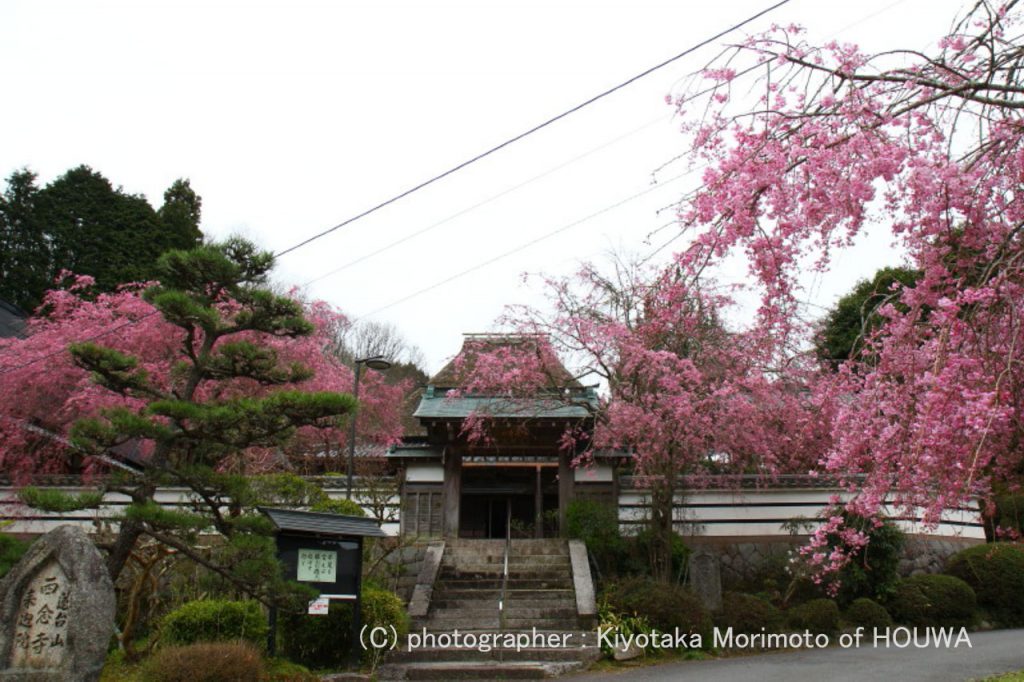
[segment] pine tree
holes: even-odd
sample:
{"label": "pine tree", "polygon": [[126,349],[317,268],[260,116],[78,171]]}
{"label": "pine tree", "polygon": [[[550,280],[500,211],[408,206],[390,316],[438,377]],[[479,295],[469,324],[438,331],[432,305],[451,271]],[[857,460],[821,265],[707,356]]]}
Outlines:
{"label": "pine tree", "polygon": [[[180,336],[177,356],[158,368],[129,354],[91,342],[74,344],[69,348],[76,364],[92,373],[94,383],[134,404],[104,410],[101,416],[79,420],[71,430],[71,440],[80,451],[98,457],[131,446],[143,468],[140,474],[121,474],[105,481],[99,492],[117,491],[131,498],[108,554],[108,569],[115,580],[141,537],[148,537],[196,560],[258,599],[279,602],[296,591],[282,582],[269,526],[253,507],[260,497],[246,476],[241,453],[252,447],[275,448],[286,444],[300,427],[329,427],[355,408],[354,398],[343,393],[302,391],[302,384],[314,374],[305,364],[280,362],[273,340],[306,336],[315,331],[298,302],[272,293],[265,285],[274,257],[241,239],[186,250],[172,250],[159,259],[160,284],[148,288],[143,295]],[[53,509],[99,504],[98,494],[60,499],[29,488],[21,496],[31,506]],[[190,488],[195,506],[189,511],[166,510],[155,503],[156,487],[169,484]],[[224,539],[211,550],[196,549],[198,534],[214,532]]]}

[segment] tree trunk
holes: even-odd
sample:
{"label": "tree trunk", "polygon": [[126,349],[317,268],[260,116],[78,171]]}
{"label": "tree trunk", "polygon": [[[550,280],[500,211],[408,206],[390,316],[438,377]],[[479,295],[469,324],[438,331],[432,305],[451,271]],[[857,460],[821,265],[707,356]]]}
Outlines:
{"label": "tree trunk", "polygon": [[112,581],[116,584],[119,576],[129,559],[138,539],[143,534],[143,525],[139,520],[125,519],[120,525],[118,535],[107,557],[107,566]]}
{"label": "tree trunk", "polygon": [[674,485],[667,481],[662,481],[655,484],[652,488],[651,515],[651,561],[652,577],[661,582],[670,582],[672,578],[672,550],[674,492]]}

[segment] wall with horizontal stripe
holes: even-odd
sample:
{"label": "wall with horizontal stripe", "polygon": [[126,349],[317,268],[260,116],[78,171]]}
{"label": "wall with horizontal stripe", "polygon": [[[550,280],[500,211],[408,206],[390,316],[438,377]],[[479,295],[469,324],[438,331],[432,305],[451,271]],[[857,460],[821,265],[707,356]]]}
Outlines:
{"label": "wall with horizontal stripe", "polygon": [[[807,533],[817,525],[817,518],[835,496],[842,500],[849,499],[850,494],[838,488],[824,486],[816,488],[703,489],[686,491],[677,497],[675,511],[675,528],[683,537],[720,538],[783,537],[791,534],[786,524],[796,519],[807,521]],[[16,487],[0,486],[0,517],[13,521],[3,531],[18,534],[41,534],[67,522],[86,526],[113,521],[120,516],[130,499],[119,493],[108,493],[100,509],[51,514],[30,509],[16,503]],[[924,527],[918,514],[893,514],[899,526],[907,533],[984,541],[984,528],[977,504],[966,508],[946,511],[937,527]],[[620,526],[626,534],[635,532],[650,516],[650,494],[632,480],[625,479],[619,488],[618,511]],[[156,492],[156,501],[165,506],[186,509],[191,506],[188,488],[164,487]],[[382,528],[389,534],[398,535],[400,499],[396,494],[389,502]],[[327,485],[323,489],[333,499],[345,498],[345,488]],[[54,486],[52,488],[75,494],[89,489],[81,486]],[[360,502],[358,484],[353,497]]]}

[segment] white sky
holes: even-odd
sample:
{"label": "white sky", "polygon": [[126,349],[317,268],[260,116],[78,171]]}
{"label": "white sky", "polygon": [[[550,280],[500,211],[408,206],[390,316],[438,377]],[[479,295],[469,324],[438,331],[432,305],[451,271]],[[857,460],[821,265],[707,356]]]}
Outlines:
{"label": "white sky", "polygon": [[[156,207],[173,179],[187,176],[203,199],[203,231],[214,238],[238,232],[277,252],[488,148],[698,42],[771,4],[770,0],[705,2],[638,0],[451,1],[207,2],[4,1],[0,3],[0,71],[4,95],[0,113],[0,174],[27,166],[45,183],[75,165],[86,163],[129,192],[145,194]],[[376,313],[397,300],[596,212],[650,187],[651,171],[682,150],[682,140],[663,95],[716,51],[708,47],[464,171],[282,258],[276,274],[282,282],[303,285],[407,235],[459,214],[420,236],[311,284],[310,295],[328,300],[351,315],[394,322],[425,354],[431,372],[459,348],[463,331],[486,331],[506,303],[538,302],[537,284],[521,285],[522,272],[565,273],[612,250],[646,254],[673,234],[664,228],[646,245],[645,237],[672,217],[657,211],[694,186],[693,176],[668,183],[682,168],[658,176],[665,186],[443,286]],[[773,23],[803,23],[813,39],[835,38],[871,49],[933,47],[961,6],[960,0],[796,0],[746,28],[753,33]],[[839,259],[832,275],[811,282],[810,299],[826,307],[856,280],[900,259],[877,234]],[[544,173],[542,178],[473,210],[465,210]]]}

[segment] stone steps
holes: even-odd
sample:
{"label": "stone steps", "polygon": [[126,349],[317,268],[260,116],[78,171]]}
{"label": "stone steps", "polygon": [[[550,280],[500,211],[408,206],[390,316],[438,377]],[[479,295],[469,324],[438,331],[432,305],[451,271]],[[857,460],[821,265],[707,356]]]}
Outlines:
{"label": "stone steps", "polygon": [[[509,590],[550,590],[554,589],[569,590],[573,589],[572,577],[560,578],[518,578],[510,577],[507,586]],[[439,578],[440,588],[435,588],[435,592],[442,593],[447,589],[470,590],[501,590],[503,582],[501,578],[486,579],[480,578],[455,578],[443,579]]]}
{"label": "stone steps", "polygon": [[[488,570],[477,567],[467,567],[457,570],[441,570],[438,575],[439,582],[443,583],[452,580],[488,580],[501,579],[503,575],[502,570]],[[571,580],[571,576],[567,576],[563,571],[556,568],[538,568],[534,569],[509,570],[509,578],[519,580],[526,579],[557,580],[562,579]]]}
{"label": "stone steps", "polygon": [[484,632],[506,636],[548,631],[561,640],[562,633],[573,633],[574,641],[564,648],[529,647],[517,651],[492,645],[490,651],[484,652],[474,648],[431,648],[390,652],[379,679],[540,679],[582,669],[600,656],[597,647],[582,647],[587,640],[581,632],[567,541],[549,540],[513,540],[509,560],[509,575],[504,594],[503,610],[498,608],[503,595],[504,541],[476,540],[459,540],[446,545],[426,617],[415,619],[413,632],[424,631],[429,634]]}
{"label": "stone steps", "polygon": [[[501,596],[500,584],[498,588],[449,588],[440,586],[435,589],[431,603],[440,605],[443,600],[481,600],[492,599],[496,602]],[[568,588],[531,589],[509,589],[506,594],[507,599],[537,599],[541,600],[556,599],[564,599],[575,600],[574,589]]]}

